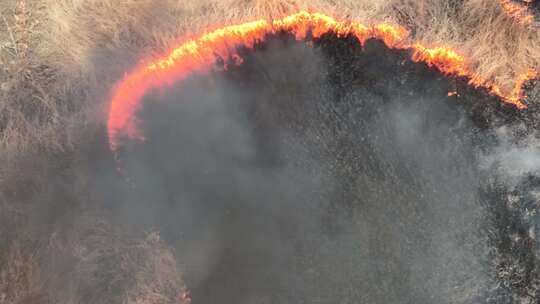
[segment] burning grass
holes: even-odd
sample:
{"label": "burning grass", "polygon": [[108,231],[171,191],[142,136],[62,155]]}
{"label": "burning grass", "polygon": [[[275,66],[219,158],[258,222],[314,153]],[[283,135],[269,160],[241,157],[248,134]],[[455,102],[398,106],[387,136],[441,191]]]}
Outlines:
{"label": "burning grass", "polygon": [[521,4],[516,1],[510,0],[501,0],[500,3],[506,14],[507,14],[511,17],[516,19],[516,21],[525,25],[531,25],[534,21],[534,17],[531,12],[529,12],[527,5],[526,7],[527,2],[523,0]]}
{"label": "burning grass", "polygon": [[[508,16],[497,0],[423,0],[419,1],[395,0],[330,1],[276,0],[175,1],[51,0],[11,0],[1,2],[0,40],[0,153],[3,165],[0,171],[0,217],[14,220],[10,226],[3,220],[1,224],[7,245],[0,243],[3,265],[0,269],[0,291],[10,290],[0,294],[0,303],[43,303],[59,294],[42,295],[43,273],[48,262],[42,258],[55,252],[50,248],[37,245],[62,234],[64,222],[56,216],[59,210],[63,218],[70,218],[85,212],[88,205],[100,210],[101,204],[91,201],[86,191],[90,166],[88,140],[103,133],[111,86],[142,59],[156,60],[190,37],[221,26],[261,19],[274,20],[300,10],[323,11],[340,20],[361,20],[368,26],[384,22],[405,27],[410,31],[410,39],[431,48],[441,46],[458,50],[468,63],[467,68],[487,83],[500,87],[502,92],[516,92],[515,80],[528,71],[540,69],[540,31]],[[113,229],[107,227],[104,234],[97,233],[102,239],[85,258],[75,259],[74,265],[82,268],[56,281],[63,284],[82,274],[93,275],[94,261],[128,261],[117,269],[119,276],[132,276],[137,279],[129,293],[122,298],[134,303],[149,301],[175,302],[173,287],[182,284],[174,266],[174,257],[159,241],[129,240],[131,236],[122,235],[121,245],[113,247]],[[66,257],[80,257],[84,234],[71,235],[74,246],[65,245]],[[64,178],[59,183],[70,185],[55,191],[50,190],[51,180],[59,176]],[[80,301],[81,290],[72,290],[71,294],[59,302]],[[28,233],[28,226],[20,223],[41,223],[40,234]],[[51,209],[47,225],[35,214]],[[85,231],[91,230],[92,223],[81,221],[74,225]],[[89,294],[105,286],[87,285]],[[165,275],[159,286],[151,279]],[[20,239],[33,245],[16,247]],[[156,257],[164,257],[163,261],[155,261]]]}
{"label": "burning grass", "polygon": [[[329,195],[327,202],[333,204],[334,210],[324,214],[330,224],[323,229],[336,230],[347,221],[343,213],[362,223],[367,218],[378,218],[366,227],[352,230],[357,244],[366,244],[373,256],[360,250],[351,255],[337,240],[332,253],[344,261],[355,261],[350,272],[335,264],[332,271],[305,284],[283,284],[299,288],[282,289],[302,298],[319,297],[339,302],[345,297],[361,294],[367,302],[394,303],[396,298],[421,301],[423,292],[414,292],[397,282],[387,289],[370,281],[370,274],[380,273],[382,282],[392,276],[402,277],[400,256],[416,257],[407,246],[394,245],[401,241],[385,242],[385,238],[394,235],[392,227],[397,222],[402,229],[412,229],[399,240],[431,230],[431,219],[442,209],[455,208],[460,215],[449,219],[450,223],[478,213],[474,195],[444,200],[444,194],[411,212],[409,206],[422,203],[423,199],[409,197],[430,192],[418,185],[433,184],[438,194],[463,188],[462,182],[470,186],[484,180],[489,185],[494,173],[487,173],[468,182],[467,168],[477,168],[473,151],[445,152],[447,147],[479,147],[487,148],[492,142],[491,129],[496,125],[520,120],[520,113],[529,113],[501,103],[499,99],[467,85],[466,79],[446,79],[425,64],[412,62],[406,51],[389,49],[379,40],[367,40],[363,46],[352,36],[339,38],[330,33],[314,41],[298,42],[294,34],[285,32],[270,35],[250,48],[239,48],[242,64],[224,61],[207,73],[198,73],[163,89],[146,92],[137,116],[147,141],[127,140],[120,153],[127,175],[132,177],[141,194],[136,197],[156,197],[156,189],[165,200],[153,199],[155,205],[171,204],[185,210],[201,208],[206,211],[190,220],[207,223],[207,213],[219,214],[224,205],[234,210],[235,217],[225,216],[218,221],[219,231],[228,231],[223,255],[219,254],[210,264],[217,263],[206,284],[192,284],[194,297],[205,303],[214,303],[217,298],[241,299],[254,290],[259,297],[268,297],[281,282],[287,282],[287,267],[271,280],[257,274],[281,267],[273,264],[275,247],[287,252],[287,245],[276,245],[282,237],[302,249],[313,245],[294,235],[299,230],[312,235],[308,227],[302,226],[303,220],[295,221],[295,229],[287,229],[273,237],[256,231],[282,231],[278,228],[266,228],[265,221],[252,219],[300,216],[321,203],[315,198],[305,201],[299,196],[285,204],[271,195],[249,201],[251,191],[261,192],[265,187],[257,182],[257,170],[278,170],[292,159],[293,172],[310,171],[305,176],[316,176],[319,167],[338,179],[339,189]],[[469,267],[463,272],[470,282],[449,283],[451,277],[460,277],[460,272],[442,268],[452,262],[476,265],[464,250],[443,262],[432,263],[443,277],[440,281],[452,286],[451,290],[422,278],[418,284],[434,301],[443,303],[462,297],[468,299],[473,296],[492,300],[495,292],[482,293],[483,272]],[[525,245],[532,239],[521,232],[528,224],[514,217],[511,233],[522,233],[520,237],[507,243],[504,231],[493,232],[491,241],[497,247],[514,246],[528,258],[516,261],[511,250],[494,250],[499,256],[490,261],[500,266],[501,284],[513,284],[517,281],[530,282],[536,266],[526,261],[534,253]],[[533,300],[538,289],[514,285],[511,292],[493,289],[507,297],[514,293]],[[452,248],[453,238],[433,232],[430,239],[435,248]],[[489,190],[488,210],[505,207],[506,196]],[[462,231],[463,227],[444,228],[437,222],[437,229],[474,238],[480,229]],[[386,270],[376,269],[362,271],[366,260],[396,265]],[[415,214],[421,218],[426,210],[434,211],[415,230],[406,219]],[[159,218],[164,228],[184,222],[181,211],[171,219]],[[332,264],[327,261],[311,265],[309,260],[304,263],[317,274]],[[400,153],[408,146],[414,146],[412,154],[420,159],[416,165],[410,164],[410,158]],[[250,286],[246,292],[231,292],[228,282]],[[424,265],[442,256],[431,256],[427,247],[422,247]],[[442,162],[438,157],[450,163],[449,169],[434,170],[430,164]],[[255,138],[255,148],[245,148],[245,132]],[[380,242],[368,242],[360,231],[379,236]],[[417,122],[423,135],[406,135]],[[315,248],[324,248],[326,243],[310,236]],[[495,216],[491,227],[508,227]],[[250,180],[245,191],[233,191],[245,183],[236,181]],[[424,168],[425,179],[417,178],[417,166]],[[404,146],[389,148],[395,140],[402,138]],[[302,277],[302,266],[294,265],[293,273]],[[435,145],[423,151],[416,146],[431,142]],[[314,286],[319,288],[302,297],[302,290]],[[262,250],[271,254],[258,256],[260,240],[264,240]],[[228,109],[241,121],[227,120]],[[306,182],[301,178],[292,182],[299,189]],[[284,260],[288,261],[304,253],[295,251]],[[200,239],[189,235],[190,227],[183,227],[188,239]],[[280,183],[269,181],[262,184],[276,188]],[[472,243],[482,245],[485,233]],[[485,251],[475,249],[475,257],[479,258]],[[417,278],[429,273],[411,271]],[[400,125],[398,134],[393,131],[392,123]],[[478,221],[471,218],[464,221],[473,226]],[[448,96],[448,92],[459,91],[459,96]],[[458,137],[459,144],[446,141]],[[253,265],[245,269],[239,261]],[[382,249],[379,244],[387,244],[391,249]],[[353,285],[356,293],[345,292]],[[232,196],[238,202],[226,204]],[[251,159],[252,150],[261,152]],[[287,184],[290,178],[278,175]],[[373,123],[377,116],[381,117],[380,123]],[[442,177],[444,184],[433,182]],[[272,205],[282,206],[273,212]],[[281,208],[292,209],[280,214]],[[227,71],[219,68],[229,64]],[[287,191],[275,190],[286,196]],[[355,276],[355,270],[364,275]],[[250,123],[243,123],[245,116]]]}
{"label": "burning grass", "polygon": [[286,17],[268,22],[262,20],[221,28],[188,41],[177,47],[168,55],[154,62],[148,63],[128,75],[118,85],[112,98],[108,124],[109,138],[112,150],[118,149],[119,134],[123,133],[132,138],[141,138],[145,136],[139,133],[134,121],[135,112],[140,108],[140,99],[148,90],[168,86],[194,73],[206,71],[218,60],[243,62],[234,49],[241,47],[253,48],[254,44],[264,40],[267,35],[283,31],[293,33],[298,40],[310,39],[317,40],[326,34],[333,33],[343,37],[350,36],[356,37],[362,45],[369,39],[381,39],[389,48],[408,49],[412,52],[411,60],[418,62],[423,62],[437,69],[443,74],[450,77],[464,77],[469,79],[469,85],[486,89],[492,94],[501,98],[502,102],[510,103],[520,109],[524,109],[522,85],[537,76],[536,71],[530,70],[516,78],[512,93],[505,93],[498,85],[490,83],[479,75],[472,72],[465,58],[452,49],[443,47],[427,48],[421,44],[407,41],[407,31],[402,27],[385,24],[379,24],[368,27],[358,22],[341,22],[323,14],[303,11]]}
{"label": "burning grass", "polygon": [[[303,9],[323,11],[341,20],[362,20],[368,26],[375,23],[386,22],[402,25],[411,30],[411,39],[427,46],[446,46],[459,51],[467,60],[473,73],[488,82],[500,86],[503,92],[512,92],[515,80],[528,71],[540,68],[540,46],[539,31],[533,27],[525,27],[508,18],[497,1],[477,0],[443,2],[434,0],[412,1],[393,0],[385,1],[362,1],[335,3],[321,0],[305,2],[299,0],[283,1],[252,1],[247,4],[239,1],[162,1],[157,5],[152,1],[131,2],[98,0],[86,1],[46,1],[10,1],[3,12],[3,44],[1,57],[3,62],[2,97],[5,101],[2,122],[2,146],[10,152],[2,155],[13,155],[39,145],[62,147],[71,144],[77,135],[66,131],[79,128],[71,124],[81,121],[95,121],[96,99],[107,101],[107,94],[87,96],[88,92],[107,92],[111,83],[118,79],[140,59],[160,56],[175,47],[179,40],[221,25],[279,17]],[[107,58],[115,58],[115,63],[110,65]]]}

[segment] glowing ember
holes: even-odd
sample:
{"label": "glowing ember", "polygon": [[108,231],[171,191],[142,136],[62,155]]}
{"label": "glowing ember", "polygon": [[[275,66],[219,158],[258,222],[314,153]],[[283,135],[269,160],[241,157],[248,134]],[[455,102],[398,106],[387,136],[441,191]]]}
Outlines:
{"label": "glowing ember", "polygon": [[403,27],[385,24],[366,26],[356,22],[339,21],[320,13],[311,13],[303,11],[287,17],[269,22],[263,20],[221,28],[185,42],[162,59],[140,67],[129,74],[116,86],[111,103],[108,120],[108,132],[111,149],[115,152],[119,145],[119,136],[126,136],[133,139],[142,139],[143,135],[137,128],[135,115],[141,104],[141,99],[148,90],[168,86],[184,79],[192,73],[208,71],[219,57],[240,64],[242,60],[235,50],[240,46],[251,48],[258,42],[264,40],[265,35],[284,31],[294,34],[298,40],[304,40],[309,36],[316,39],[329,32],[336,33],[339,37],[354,35],[363,44],[367,40],[373,38],[382,40],[389,48],[412,50],[412,61],[423,62],[449,76],[466,77],[470,80],[470,84],[476,87],[483,87],[506,102],[511,103],[520,108],[526,107],[521,101],[523,97],[521,90],[522,83],[536,75],[531,72],[519,79],[513,92],[507,94],[493,84],[473,73],[467,64],[465,58],[451,49],[442,47],[428,48],[420,44],[407,42],[409,34]]}
{"label": "glowing ember", "polygon": [[[534,16],[528,12],[528,6],[522,5],[515,3],[511,0],[500,0],[501,5],[504,10],[506,14],[514,18],[523,24],[528,25],[534,23]],[[528,2],[527,0],[523,2]]]}

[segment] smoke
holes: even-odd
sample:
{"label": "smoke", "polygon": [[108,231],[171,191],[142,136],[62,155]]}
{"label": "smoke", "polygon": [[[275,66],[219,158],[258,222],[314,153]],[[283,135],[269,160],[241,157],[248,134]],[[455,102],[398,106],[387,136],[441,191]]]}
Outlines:
{"label": "smoke", "polygon": [[[144,144],[133,147],[133,153],[128,155],[127,167],[135,185],[135,196],[127,202],[128,216],[157,226],[165,237],[177,245],[180,261],[189,280],[194,299],[203,302],[252,303],[257,299],[306,299],[308,295],[299,282],[301,277],[291,271],[305,258],[298,255],[309,253],[297,246],[306,246],[311,242],[318,243],[324,204],[323,197],[327,196],[334,179],[325,174],[314,151],[303,143],[301,138],[286,126],[274,125],[271,111],[262,111],[251,106],[264,87],[245,88],[228,74],[218,73],[210,77],[195,77],[164,92],[157,92],[146,97],[147,106],[141,114],[144,129],[148,139]],[[306,82],[315,81],[310,75],[319,75],[312,71],[317,56],[308,53],[305,46],[272,53],[287,73],[274,69],[266,77],[285,76],[293,70],[285,65],[301,59],[295,66],[306,73]]]}
{"label": "smoke", "polygon": [[[407,61],[407,52],[389,50],[380,42],[370,39],[362,50],[353,39],[326,36],[313,43],[299,43],[286,34],[272,36],[255,47],[255,51],[239,50],[244,62],[240,65],[218,63],[209,75],[194,75],[185,81],[147,94],[137,118],[147,139],[142,143],[128,141],[120,156],[131,186],[116,204],[117,215],[138,227],[158,230],[174,248],[195,303],[473,303],[490,297],[498,278],[493,269],[493,253],[498,248],[486,231],[497,230],[482,192],[491,185],[491,168],[495,165],[511,179],[536,169],[538,164],[537,151],[528,145],[518,148],[505,141],[503,127],[493,132],[477,123],[470,102],[500,102],[466,86],[461,97],[449,97],[461,80],[446,79],[424,65]],[[108,185],[100,191],[112,191]]]}
{"label": "smoke", "polygon": [[533,175],[538,176],[540,171],[540,144],[535,134],[528,134],[524,139],[516,140],[518,132],[526,132],[526,127],[522,125],[516,126],[504,126],[500,127],[495,130],[498,140],[498,144],[490,151],[483,155],[482,166],[486,169],[490,168],[497,171],[500,178],[502,178],[506,183],[515,187],[528,175]]}

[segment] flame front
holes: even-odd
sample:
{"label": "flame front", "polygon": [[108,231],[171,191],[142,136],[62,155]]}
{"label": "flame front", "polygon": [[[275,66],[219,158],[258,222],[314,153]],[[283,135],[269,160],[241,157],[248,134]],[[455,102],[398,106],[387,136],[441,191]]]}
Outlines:
{"label": "flame front", "polygon": [[204,72],[209,70],[218,58],[229,59],[239,58],[236,49],[240,46],[251,48],[258,42],[263,41],[266,35],[285,31],[294,34],[297,40],[304,40],[309,36],[316,39],[327,33],[336,33],[339,37],[354,35],[363,45],[369,38],[381,39],[390,48],[412,50],[412,61],[423,62],[448,76],[467,77],[473,86],[486,88],[493,94],[501,97],[503,101],[514,104],[519,108],[527,107],[521,101],[523,97],[521,87],[524,82],[537,75],[531,71],[519,79],[513,92],[506,94],[498,87],[472,72],[463,56],[451,49],[442,47],[429,48],[417,43],[408,43],[408,32],[402,27],[385,24],[366,26],[356,22],[339,21],[324,14],[303,11],[278,20],[270,21],[261,20],[239,25],[228,26],[208,33],[184,43],[163,58],[138,68],[128,75],[115,87],[110,107],[108,121],[108,133],[111,150],[116,151],[119,146],[119,136],[126,136],[133,139],[143,139],[143,133],[137,129],[136,113],[141,107],[142,99],[146,92],[152,89],[170,86],[196,72]]}
{"label": "flame front", "polygon": [[501,5],[506,14],[514,18],[523,24],[528,25],[532,24],[534,21],[534,16],[528,12],[528,6],[522,5],[515,3],[511,0],[500,0]]}

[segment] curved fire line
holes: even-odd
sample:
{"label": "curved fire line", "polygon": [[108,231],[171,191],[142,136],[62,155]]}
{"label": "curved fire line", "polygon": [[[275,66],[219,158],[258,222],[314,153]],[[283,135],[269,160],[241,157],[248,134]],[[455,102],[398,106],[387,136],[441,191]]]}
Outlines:
{"label": "curved fire line", "polygon": [[185,79],[192,73],[208,71],[219,57],[240,64],[241,60],[236,51],[238,47],[253,48],[256,43],[264,40],[266,35],[282,32],[288,32],[294,34],[297,40],[316,39],[328,33],[333,33],[340,37],[355,36],[362,45],[369,39],[378,39],[383,41],[387,47],[394,49],[410,50],[412,62],[425,62],[428,66],[438,69],[444,76],[465,77],[471,86],[485,89],[493,95],[500,97],[502,101],[523,109],[527,107],[523,102],[524,96],[522,89],[523,84],[537,75],[536,71],[529,71],[517,79],[512,92],[505,92],[498,86],[473,72],[466,59],[451,48],[441,47],[428,47],[421,44],[409,41],[409,34],[403,27],[386,24],[367,26],[357,22],[340,21],[321,13],[301,12],[279,19],[271,21],[262,20],[221,28],[187,41],[162,58],[150,63],[142,65],[126,75],[114,88],[108,116],[108,134],[110,147],[113,152],[117,151],[120,145],[120,137],[124,136],[130,139],[143,140],[144,136],[137,126],[136,112],[140,109],[143,97],[149,90],[170,86]]}

